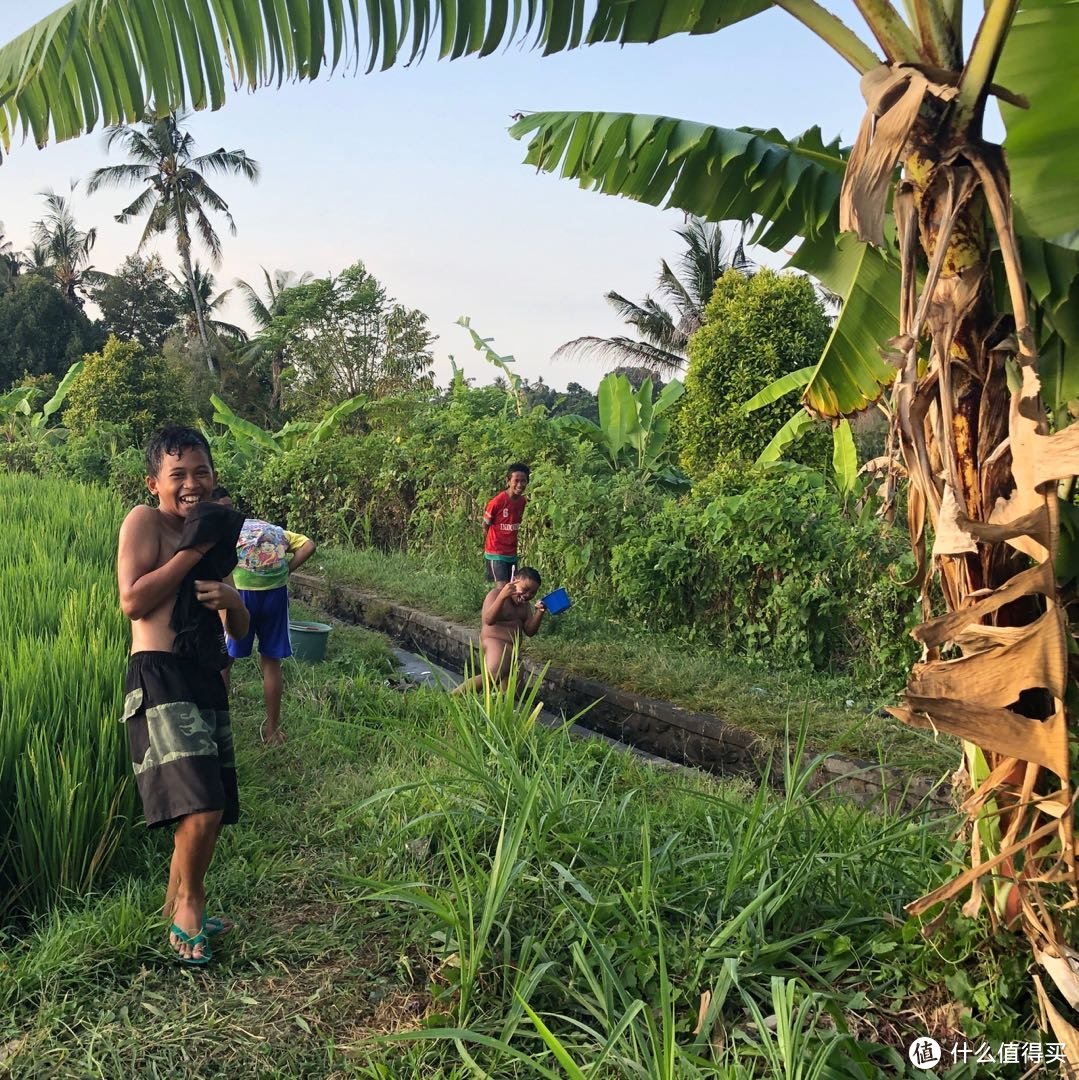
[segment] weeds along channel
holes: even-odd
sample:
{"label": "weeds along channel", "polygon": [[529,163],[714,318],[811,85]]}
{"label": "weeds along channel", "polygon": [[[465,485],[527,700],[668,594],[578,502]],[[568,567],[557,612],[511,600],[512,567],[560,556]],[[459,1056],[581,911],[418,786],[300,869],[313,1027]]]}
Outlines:
{"label": "weeds along channel", "polygon": [[[739,651],[736,636],[723,647],[692,639],[685,631],[648,630],[610,601],[605,605],[581,602],[562,615],[545,620],[542,631],[525,645],[528,658],[635,693],[714,715],[757,736],[778,752],[788,727],[804,716],[809,727],[809,746],[897,767],[934,781],[955,769],[960,756],[956,742],[899,724],[882,710],[896,699],[892,690],[866,684],[847,670],[821,671]],[[487,586],[473,566],[448,562],[437,553],[423,554],[324,546],[300,573],[322,579],[329,587],[349,586],[476,628]]]}

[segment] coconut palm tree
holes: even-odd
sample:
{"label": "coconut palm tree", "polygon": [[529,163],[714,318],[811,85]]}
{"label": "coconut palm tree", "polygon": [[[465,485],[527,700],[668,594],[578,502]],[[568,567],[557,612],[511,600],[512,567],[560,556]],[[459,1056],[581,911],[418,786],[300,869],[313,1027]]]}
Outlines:
{"label": "coconut palm tree", "polygon": [[0,221],[0,290],[10,285],[13,278],[21,271],[21,261],[19,255],[15,252],[12,243],[5,233],[3,223]]}
{"label": "coconut palm tree", "polygon": [[[215,294],[216,282],[214,274],[195,260],[192,266],[191,276],[195,286],[193,294],[185,278],[172,275],[177,287],[175,293],[180,322],[188,339],[198,338],[201,342],[200,325],[204,329],[209,340],[212,354],[218,362],[223,354],[237,348],[247,342],[248,334],[242,327],[213,317],[223,308],[233,290],[227,289]],[[194,298],[198,298],[197,307]]]}
{"label": "coconut palm tree", "polygon": [[726,240],[720,224],[707,222],[694,215],[689,215],[684,225],[675,231],[685,245],[674,269],[663,259],[657,281],[659,299],[648,296],[637,303],[614,291],[607,292],[605,299],[637,333],[637,339],[621,336],[607,338],[584,336],[566,343],[556,351],[555,358],[592,354],[609,363],[645,367],[655,372],[672,373],[683,371],[687,363],[686,351],[690,336],[703,324],[703,312],[721,276],[731,270],[750,274],[755,267],[745,254],[743,234],[732,247]]}
{"label": "coconut palm tree", "polygon": [[[264,291],[260,293],[258,289],[243,279],[236,279],[236,285],[244,295],[249,316],[259,332],[265,330],[280,311],[282,295],[290,288],[313,281],[313,274],[307,271],[300,273],[284,270],[275,270],[272,274],[261,266],[264,279]],[[283,346],[279,340],[256,333],[242,353],[241,359],[253,365],[268,356],[270,362],[271,384],[271,408],[279,408],[281,401],[281,377],[285,367]]]}
{"label": "coconut palm tree", "polygon": [[[154,9],[167,32],[147,35],[139,5],[73,0],[0,50],[0,140],[6,148],[20,125],[40,142],[135,118],[152,94],[160,109],[221,104],[231,80],[251,87],[316,76],[350,63],[381,69],[418,59],[435,40],[442,56],[485,55],[523,39],[548,54],[599,42],[640,43],[678,34],[704,38],[770,8],[785,11],[859,74],[867,112],[852,148],[826,143],[817,127],[795,137],[664,117],[588,111],[525,114],[510,132],[529,141],[526,162],[609,194],[675,207],[710,221],[755,219],[753,240],[777,252],[801,236],[794,263],[843,297],[844,304],[819,363],[800,380],[805,409],[835,422],[878,402],[892,420],[892,474],[908,482],[909,519],[925,620],[914,632],[926,650],[895,713],[903,721],[961,739],[973,826],[971,868],[909,908],[917,913],[970,889],[969,911],[984,904],[994,920],[1023,930],[1057,997],[1036,983],[1040,1003],[1074,1067],[1079,1068],[1079,1030],[1061,1010],[1079,1010],[1079,955],[1061,929],[1060,907],[1079,903],[1074,807],[1079,768],[1065,598],[1054,573],[1058,554],[1066,581],[1079,569],[1060,546],[1060,520],[1079,473],[1079,433],[1067,408],[1079,368],[1079,143],[1074,137],[1079,94],[1073,63],[1079,44],[1079,0],[906,0],[854,0],[869,37],[858,36],[824,0],[719,0],[711,5],[658,0],[518,0],[464,5],[438,0],[362,5],[340,0],[287,5],[221,0],[231,18],[196,0],[170,0]],[[1002,146],[989,141],[983,123],[989,99],[998,101],[1007,134]],[[791,86],[816,71],[784,71]]]}
{"label": "coconut palm tree", "polygon": [[50,190],[41,193],[46,203],[46,214],[32,226],[33,247],[31,255],[40,268],[54,283],[69,301],[81,308],[83,304],[81,293],[85,286],[95,279],[93,267],[87,264],[96,240],[96,229],[79,230],[68,199]]}
{"label": "coconut palm tree", "polygon": [[191,300],[198,337],[211,372],[215,371],[212,342],[192,261],[192,231],[201,239],[215,265],[220,259],[221,242],[207,212],[223,213],[233,236],[237,231],[226,201],[207,183],[205,172],[242,176],[254,182],[259,178],[259,165],[242,150],[218,150],[195,157],[193,136],[183,127],[187,114],[172,112],[160,117],[149,117],[137,125],[117,124],[107,130],[106,148],[119,144],[132,160],[94,170],[87,187],[91,193],[106,187],[141,186],[139,196],[115,217],[122,224],[147,213],[147,221],[136,251],[140,251],[152,237],[171,231],[175,236],[186,287]]}

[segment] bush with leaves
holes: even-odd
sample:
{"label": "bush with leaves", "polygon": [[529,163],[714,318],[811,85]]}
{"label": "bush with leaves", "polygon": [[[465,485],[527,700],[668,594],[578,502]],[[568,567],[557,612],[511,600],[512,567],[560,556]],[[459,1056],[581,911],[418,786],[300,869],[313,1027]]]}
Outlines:
{"label": "bush with leaves", "polygon": [[[507,465],[517,460],[527,463],[536,471],[546,463],[581,462],[586,455],[576,438],[557,431],[540,406],[518,416],[504,409],[505,394],[492,395],[489,388],[472,389],[463,386],[452,391],[441,403],[417,408],[405,424],[395,428],[387,418],[381,420],[402,457],[395,470],[414,492],[415,509],[409,524],[409,548],[419,552],[435,551],[445,561],[460,563],[471,561],[480,568],[483,536],[481,521],[485,503],[505,485]],[[531,500],[523,524],[518,547],[523,559],[532,561],[531,546],[536,514]],[[534,481],[528,496],[534,498]]]}
{"label": "bush with leaves", "polygon": [[70,388],[63,422],[74,435],[84,434],[104,424],[118,425],[126,428],[135,444],[141,444],[154,429],[166,423],[190,423],[194,421],[194,412],[183,379],[158,356],[147,355],[139,343],[123,342],[111,335],[101,352],[87,355],[85,366]]}
{"label": "bush with leaves", "polygon": [[878,648],[883,638],[872,627],[886,617],[881,607],[887,596],[888,619],[901,625],[914,594],[880,584],[901,547],[900,538],[882,532],[878,522],[851,520],[821,474],[800,465],[785,464],[769,468],[727,472],[711,495],[705,490],[684,501],[668,500],[611,551],[611,585],[625,611],[651,629],[689,628],[689,633],[737,652],[765,654],[781,662],[826,666],[840,658],[857,662],[866,648]]}
{"label": "bush with leaves", "polygon": [[600,598],[609,594],[612,572],[612,552],[621,541],[638,530],[642,521],[648,521],[665,500],[657,487],[643,484],[639,476],[631,471],[590,473],[573,464],[559,466],[548,464],[535,469],[529,491],[530,504],[522,528],[520,548],[528,562],[538,567],[547,582],[564,586],[578,599]]}
{"label": "bush with leaves", "polygon": [[316,443],[303,443],[284,453],[267,456],[234,472],[226,462],[220,474],[235,496],[250,513],[285,525],[326,542],[392,548],[403,546],[411,506],[405,494],[380,481],[387,452],[386,438],[376,432],[360,437],[350,435]]}
{"label": "bush with leaves", "polygon": [[[690,338],[686,391],[678,417],[682,464],[694,477],[706,476],[722,458],[753,461],[790,414],[789,404],[781,402],[747,414],[743,407],[755,394],[781,376],[815,363],[829,337],[829,323],[819,297],[807,277],[763,271],[750,278],[731,272],[721,278],[705,311],[705,325]],[[821,466],[825,461],[827,435],[820,439],[806,438],[794,455],[797,460]]]}
{"label": "bush with leaves", "polygon": [[[519,459],[540,468],[547,462],[581,469],[590,452],[574,438],[554,429],[540,406],[520,416],[505,409],[505,392],[491,387],[472,389],[463,384],[436,398],[423,394],[372,401],[362,411],[363,435],[337,436],[314,445],[302,444],[260,456],[228,451],[227,444],[236,440],[236,431],[214,442],[215,461],[225,482],[253,512],[318,537],[321,541],[413,550],[446,565],[472,564],[481,568],[483,506],[504,483],[506,465]],[[535,532],[527,522],[534,516],[530,508],[522,534],[522,555]]]}

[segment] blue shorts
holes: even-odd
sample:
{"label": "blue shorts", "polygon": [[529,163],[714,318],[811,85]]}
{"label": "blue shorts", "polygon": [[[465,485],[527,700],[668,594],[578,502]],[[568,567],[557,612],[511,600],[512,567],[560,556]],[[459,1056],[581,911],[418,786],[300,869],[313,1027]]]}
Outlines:
{"label": "blue shorts", "polygon": [[287,586],[266,590],[238,590],[250,615],[250,626],[247,635],[241,639],[235,639],[226,635],[228,655],[232,658],[243,658],[251,656],[254,640],[257,635],[259,654],[269,659],[284,659],[293,655],[290,642]]}

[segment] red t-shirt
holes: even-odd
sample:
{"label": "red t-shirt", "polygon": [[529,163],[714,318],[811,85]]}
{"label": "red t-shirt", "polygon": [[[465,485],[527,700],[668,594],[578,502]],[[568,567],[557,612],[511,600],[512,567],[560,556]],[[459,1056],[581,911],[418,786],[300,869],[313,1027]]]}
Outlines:
{"label": "red t-shirt", "polygon": [[504,489],[490,500],[484,511],[484,518],[491,522],[486,534],[485,554],[512,558],[517,555],[517,543],[519,527],[527,501],[525,496],[513,500]]}

